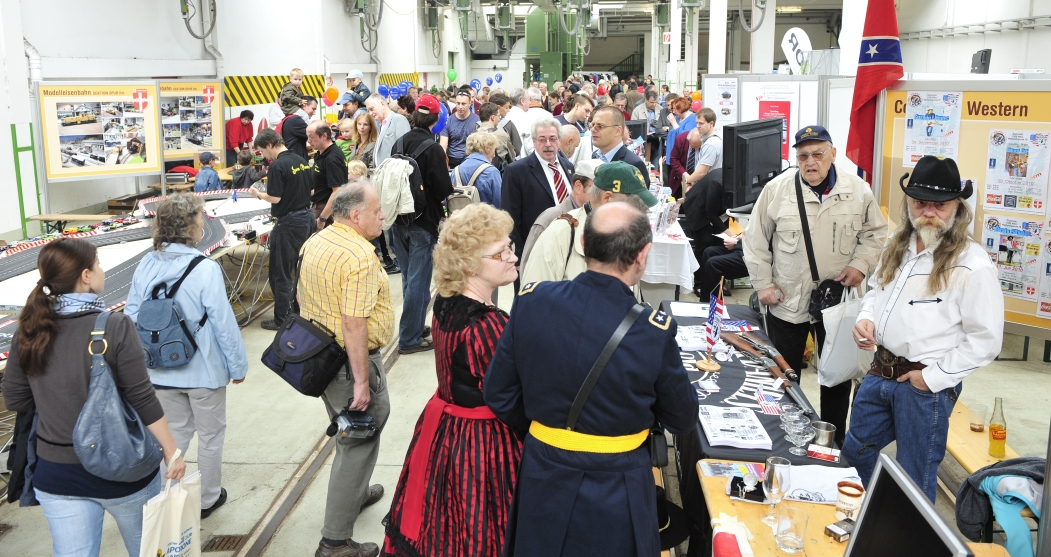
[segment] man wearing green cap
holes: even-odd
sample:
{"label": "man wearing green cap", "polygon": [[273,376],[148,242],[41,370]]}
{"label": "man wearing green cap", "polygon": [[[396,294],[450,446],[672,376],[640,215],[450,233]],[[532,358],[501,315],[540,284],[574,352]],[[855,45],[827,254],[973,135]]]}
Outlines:
{"label": "man wearing green cap", "polygon": [[571,280],[587,269],[583,248],[580,241],[584,225],[591,210],[613,201],[625,201],[633,204],[642,211],[657,204],[657,200],[646,187],[641,172],[632,165],[625,162],[616,161],[602,164],[596,170],[593,185],[588,191],[589,200],[584,206],[564,214],[553,222],[548,227],[538,238],[522,271],[522,283],[557,280]]}

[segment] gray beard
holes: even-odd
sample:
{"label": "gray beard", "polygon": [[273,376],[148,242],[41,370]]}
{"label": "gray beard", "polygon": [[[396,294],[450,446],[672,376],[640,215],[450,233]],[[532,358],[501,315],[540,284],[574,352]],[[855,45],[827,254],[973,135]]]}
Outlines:
{"label": "gray beard", "polygon": [[955,210],[947,221],[944,228],[936,228],[929,226],[917,226],[915,220],[910,211],[909,216],[910,222],[924,245],[925,249],[934,251],[940,242],[945,232],[951,229],[954,223],[956,215]]}

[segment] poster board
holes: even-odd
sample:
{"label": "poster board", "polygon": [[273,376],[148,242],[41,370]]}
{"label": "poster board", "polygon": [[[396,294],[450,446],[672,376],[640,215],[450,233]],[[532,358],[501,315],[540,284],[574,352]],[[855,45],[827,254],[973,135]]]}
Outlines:
{"label": "poster board", "polygon": [[726,124],[739,122],[740,94],[740,84],[737,75],[705,75],[702,80],[703,90],[703,106],[713,109],[716,114],[716,131],[720,133]]}
{"label": "poster board", "polygon": [[194,158],[195,154],[204,151],[210,151],[223,161],[224,139],[224,127],[222,105],[222,81],[159,81],[160,92],[159,107],[161,115],[161,129],[163,136],[163,155],[166,160]]}
{"label": "poster board", "polygon": [[795,162],[795,150],[791,147],[796,131],[804,126],[818,123],[822,114],[819,76],[741,75],[740,103],[739,112],[741,123],[768,117],[782,117],[785,121],[782,146],[782,159]]}
{"label": "poster board", "polygon": [[38,85],[37,97],[40,111],[44,164],[47,180],[55,182],[89,179],[108,176],[130,176],[161,173],[160,140],[157,82],[152,81],[137,82],[45,82]]}
{"label": "poster board", "polygon": [[[886,207],[893,227],[897,225],[904,195],[898,183],[900,177],[911,170],[904,162],[910,93],[919,92],[957,92],[962,94],[960,115],[957,162],[962,179],[972,179],[975,193],[968,201],[976,213],[972,235],[987,251],[997,267],[1005,295],[1005,331],[1051,339],[1051,242],[1046,199],[1049,173],[1046,148],[1029,150],[1030,141],[1036,146],[1051,137],[1051,95],[1046,82],[1018,80],[942,81],[903,81],[896,83],[882,95],[877,123],[875,183],[879,185],[877,195],[880,205]],[[1017,180],[1023,173],[1029,181]]]}

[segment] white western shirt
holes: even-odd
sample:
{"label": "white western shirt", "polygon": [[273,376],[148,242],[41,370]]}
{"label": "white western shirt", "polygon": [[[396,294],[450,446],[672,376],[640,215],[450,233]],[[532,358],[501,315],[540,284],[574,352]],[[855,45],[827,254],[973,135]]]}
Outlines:
{"label": "white western shirt", "polygon": [[[542,165],[550,189],[552,193],[552,197],[557,205],[559,203],[556,185],[554,179],[554,172],[549,166],[548,162],[541,158],[539,151],[534,151],[533,155],[537,158]],[[566,189],[567,195],[572,193],[572,177],[567,175],[566,171],[558,159],[556,153],[556,158],[555,162],[562,176]]]}
{"label": "white western shirt", "polygon": [[927,294],[927,280],[933,268],[933,253],[929,248],[916,255],[916,238],[914,234],[897,275],[893,281],[884,287],[876,285],[877,270],[869,279],[870,290],[865,296],[857,321],[868,319],[875,324],[875,342],[896,355],[926,365],[921,373],[929,389],[934,393],[954,387],[977,368],[991,363],[1001,350],[1004,320],[1004,301],[996,269],[983,248],[973,241],[968,243],[952,270],[946,287],[933,295]]}

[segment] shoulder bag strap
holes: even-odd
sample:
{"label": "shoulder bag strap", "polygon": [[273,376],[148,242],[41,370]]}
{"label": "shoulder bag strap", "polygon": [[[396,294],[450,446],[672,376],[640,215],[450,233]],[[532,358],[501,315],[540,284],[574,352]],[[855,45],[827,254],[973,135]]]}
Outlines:
{"label": "shoulder bag strap", "polygon": [[810,233],[801,184],[801,181],[798,170],[795,177],[795,186],[797,198],[798,209],[800,216],[802,232],[813,282],[816,284],[819,282],[819,275],[813,251],[812,241]]}
{"label": "shoulder bag strap", "polygon": [[462,189],[464,186],[459,168],[453,169],[453,173],[455,177],[456,187]]}
{"label": "shoulder bag strap", "polygon": [[573,252],[575,240],[575,229],[579,222],[578,220],[574,218],[568,213],[564,213],[557,218],[567,221],[571,228],[571,231],[569,247],[566,258],[563,274],[565,277],[565,270],[568,269],[568,264]]}
{"label": "shoulder bag strap", "polygon": [[[203,255],[198,255],[190,262],[180,279],[164,294],[167,299],[173,299],[183,282],[196,266],[207,258]],[[204,315],[198,323],[197,331],[194,334],[205,324],[208,318],[208,315],[206,311]]]}
{"label": "shoulder bag strap", "polygon": [[[293,286],[292,299],[294,303],[292,307],[296,307],[298,303],[298,286],[301,276],[301,266],[303,259],[303,253],[301,252],[298,256],[295,269],[295,278]],[[281,326],[280,322],[276,325]]]}
{"label": "shoulder bag strap", "polygon": [[[475,171],[470,178],[467,184],[467,187],[472,187],[478,177],[483,171],[492,166],[491,164],[486,163],[482,163]],[[459,173],[456,174],[459,176]]]}
{"label": "shoulder bag strap", "polygon": [[[105,329],[110,312],[103,310],[97,317],[92,331],[88,349],[92,357],[92,370],[94,371],[97,365],[100,364],[103,357],[108,348],[108,344],[105,339]],[[103,342],[101,352],[95,352],[97,342]]]}
{"label": "shoulder bag strap", "polygon": [[569,413],[566,425],[566,429],[573,431],[580,413],[588,397],[613,354],[635,321],[646,307],[637,303],[632,307],[616,329],[597,359],[576,396]]}

